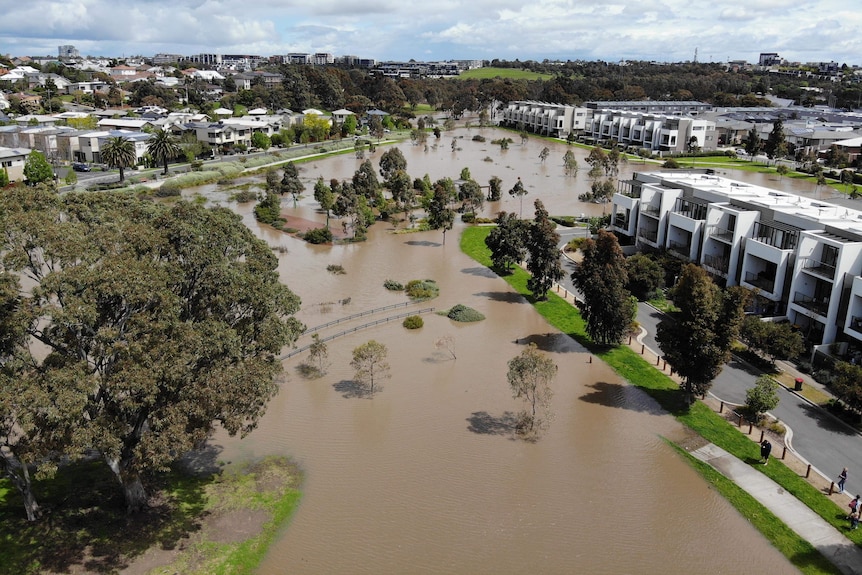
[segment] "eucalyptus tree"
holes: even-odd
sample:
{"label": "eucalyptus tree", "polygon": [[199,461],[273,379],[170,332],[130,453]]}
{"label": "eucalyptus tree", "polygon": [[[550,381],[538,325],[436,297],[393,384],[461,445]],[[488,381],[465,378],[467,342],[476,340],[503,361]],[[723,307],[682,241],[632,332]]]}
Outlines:
{"label": "eucalyptus tree", "polygon": [[563,278],[564,274],[560,260],[558,245],[560,238],[555,229],[555,224],[551,221],[542,201],[537,199],[534,204],[535,208],[535,220],[530,224],[525,243],[528,254],[527,269],[531,275],[527,283],[527,287],[537,300],[547,300],[547,294],[554,282]]}

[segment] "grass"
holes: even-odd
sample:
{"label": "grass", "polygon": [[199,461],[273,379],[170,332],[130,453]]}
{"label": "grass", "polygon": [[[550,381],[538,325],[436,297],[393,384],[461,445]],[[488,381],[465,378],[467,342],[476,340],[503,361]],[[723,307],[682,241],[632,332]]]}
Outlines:
{"label": "grass", "polygon": [[490,79],[499,77],[506,79],[545,80],[553,78],[552,74],[534,72],[529,70],[513,68],[481,67],[476,69],[465,71],[458,76],[459,79]]}
{"label": "grass", "polygon": [[[232,472],[203,476],[174,472],[155,478],[153,492],[161,503],[133,517],[126,516],[122,495],[113,476],[102,462],[84,462],[63,467],[53,479],[40,481],[35,485],[40,504],[47,516],[36,522],[26,522],[19,496],[4,479],[0,485],[0,574],[18,575],[85,570],[94,573],[113,573],[140,557],[148,548],[179,549],[172,564],[160,569],[159,573],[252,573],[263,557],[269,545],[296,508],[300,495],[298,490],[299,472],[284,458],[271,458]],[[244,541],[219,543],[207,538],[208,531],[207,518],[245,510],[266,512],[266,518],[258,534]]]}
{"label": "grass", "polygon": [[803,573],[808,575],[829,574],[840,574],[841,572],[808,542],[800,537],[763,506],[753,497],[706,463],[695,458],[678,446],[671,444],[674,449],[683,456],[694,469],[727,500],[784,555]]}
{"label": "grass", "polygon": [[[548,322],[580,343],[603,360],[629,383],[643,390],[680,421],[707,440],[721,447],[748,464],[759,462],[759,447],[703,403],[697,402],[689,407],[675,381],[646,361],[628,346],[605,347],[594,344],[587,335],[584,321],[576,308],[552,292],[548,294],[548,301],[536,301],[526,287],[529,274],[517,266],[510,274],[503,277],[517,292],[525,296]],[[846,526],[845,511],[803,478],[775,459],[773,465],[755,467],[805,504],[825,520],[841,531]],[[461,237],[461,250],[478,262],[490,268],[492,264],[489,251],[483,241],[492,228],[485,226],[465,229]],[[847,538],[862,546],[862,530],[845,532]]]}

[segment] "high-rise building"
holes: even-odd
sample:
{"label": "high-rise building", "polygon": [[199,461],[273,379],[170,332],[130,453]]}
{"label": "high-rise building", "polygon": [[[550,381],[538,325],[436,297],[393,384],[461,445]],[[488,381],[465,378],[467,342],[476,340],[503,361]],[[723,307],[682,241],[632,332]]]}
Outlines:
{"label": "high-rise building", "polygon": [[79,52],[74,45],[59,45],[58,48],[58,57],[61,59],[76,59],[80,58]]}

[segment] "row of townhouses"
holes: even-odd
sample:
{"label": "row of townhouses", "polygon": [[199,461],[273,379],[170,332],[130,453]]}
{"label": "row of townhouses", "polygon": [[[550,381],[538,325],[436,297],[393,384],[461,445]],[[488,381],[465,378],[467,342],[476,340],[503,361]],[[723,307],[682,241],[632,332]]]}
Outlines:
{"label": "row of townhouses", "polygon": [[755,311],[765,316],[789,320],[801,330],[810,345],[841,343],[853,349],[862,348],[862,211],[729,179],[705,172],[635,172],[631,180],[621,180],[612,205],[611,228],[624,243],[645,250],[664,250],[683,261],[699,264],[722,286],[744,286],[757,294]]}

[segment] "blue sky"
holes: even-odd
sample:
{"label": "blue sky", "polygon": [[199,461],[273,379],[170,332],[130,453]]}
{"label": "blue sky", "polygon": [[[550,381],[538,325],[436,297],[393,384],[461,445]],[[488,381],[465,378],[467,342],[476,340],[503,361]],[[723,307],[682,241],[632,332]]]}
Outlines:
{"label": "blue sky", "polygon": [[258,0],[246,3],[213,0],[0,0],[0,53],[15,55],[56,55],[59,44],[74,44],[83,54],[113,56],[150,55],[160,52],[191,54],[202,52],[272,55],[293,52],[329,52],[337,56],[349,54],[381,60],[518,59],[654,60],[672,62],[691,60],[698,50],[698,61],[757,60],[759,52],[776,52],[790,61],[862,64],[862,12],[854,2],[835,0],[800,2],[796,0],[749,0],[733,2],[707,2],[700,0],[629,1],[537,0],[530,2],[507,0],[437,1],[422,3],[391,0]]}

